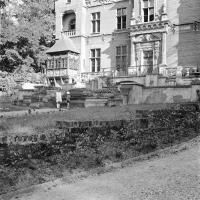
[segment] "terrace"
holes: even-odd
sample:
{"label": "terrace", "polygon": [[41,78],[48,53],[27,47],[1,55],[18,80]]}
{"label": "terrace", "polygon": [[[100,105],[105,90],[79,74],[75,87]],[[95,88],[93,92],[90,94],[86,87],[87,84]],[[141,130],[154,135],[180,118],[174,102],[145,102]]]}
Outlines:
{"label": "terrace", "polygon": [[107,68],[100,68],[102,69],[98,72],[86,72],[82,73],[82,76],[87,77],[93,78],[97,77],[101,77],[110,76],[114,78],[119,77],[142,77],[148,75],[162,75],[168,77],[176,77],[178,72],[179,74],[179,76],[183,78],[196,78],[200,77],[200,71],[198,67],[189,66],[187,67],[182,67],[178,69],[178,67],[167,67],[166,65],[164,69],[161,69],[160,65],[139,65],[137,66],[132,66],[125,69],[115,67]]}
{"label": "terrace", "polygon": [[111,68],[103,68],[98,72],[86,72],[82,73],[82,76],[87,77],[91,79],[95,78],[96,77],[101,77],[110,76],[114,78],[119,77],[132,77],[134,76],[139,77],[144,76],[150,74],[159,74],[158,65],[139,65],[141,66],[137,66],[129,67],[125,69],[119,69],[115,67]]}

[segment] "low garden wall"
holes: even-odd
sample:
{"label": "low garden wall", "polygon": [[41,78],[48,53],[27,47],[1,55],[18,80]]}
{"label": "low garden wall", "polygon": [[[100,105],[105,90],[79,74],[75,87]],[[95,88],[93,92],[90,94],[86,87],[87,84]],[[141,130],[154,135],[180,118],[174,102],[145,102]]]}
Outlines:
{"label": "low garden wall", "polygon": [[177,103],[190,102],[194,102],[198,101],[198,98],[197,91],[200,90],[200,84],[184,85],[169,86],[171,85],[165,86],[151,86],[145,87],[145,86],[133,83],[134,84],[130,83],[129,85],[122,85],[121,87],[121,91],[123,95],[124,103],[125,104],[148,104],[169,103]]}
{"label": "low garden wall", "polygon": [[183,106],[176,110],[137,111],[136,112],[131,119],[127,120],[103,121],[57,121],[55,129],[47,130],[46,133],[39,133],[36,135],[18,135],[4,136],[0,137],[0,158],[1,164],[13,164],[24,159],[41,159],[46,158],[49,156],[66,153],[66,155],[70,153],[81,149],[81,151],[92,149],[98,154],[99,153],[103,154],[100,149],[103,149],[104,144],[109,142],[115,145],[115,149],[116,149],[123,145],[124,149],[131,149],[138,152],[148,152],[171,144],[175,141],[181,141],[185,138],[193,138],[199,134],[200,126],[200,114],[198,105],[191,105],[187,106]]}

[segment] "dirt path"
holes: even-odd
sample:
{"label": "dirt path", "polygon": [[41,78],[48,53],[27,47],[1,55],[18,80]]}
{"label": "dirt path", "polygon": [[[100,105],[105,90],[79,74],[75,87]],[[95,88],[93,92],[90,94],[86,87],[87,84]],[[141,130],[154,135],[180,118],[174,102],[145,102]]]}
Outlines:
{"label": "dirt path", "polygon": [[199,142],[188,149],[180,152],[163,156],[149,160],[134,163],[130,166],[97,176],[92,176],[72,184],[69,184],[63,181],[50,186],[47,184],[42,185],[35,190],[12,197],[12,200],[54,200],[187,200],[199,200],[200,198],[200,142]]}

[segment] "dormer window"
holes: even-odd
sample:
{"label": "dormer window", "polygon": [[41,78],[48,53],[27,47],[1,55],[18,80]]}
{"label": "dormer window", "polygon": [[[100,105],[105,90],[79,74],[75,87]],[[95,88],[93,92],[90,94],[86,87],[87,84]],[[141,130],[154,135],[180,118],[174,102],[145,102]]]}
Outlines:
{"label": "dormer window", "polygon": [[143,21],[146,22],[154,21],[154,0],[143,0]]}
{"label": "dormer window", "polygon": [[69,30],[75,30],[76,26],[76,20],[74,19],[72,19],[69,24]]}

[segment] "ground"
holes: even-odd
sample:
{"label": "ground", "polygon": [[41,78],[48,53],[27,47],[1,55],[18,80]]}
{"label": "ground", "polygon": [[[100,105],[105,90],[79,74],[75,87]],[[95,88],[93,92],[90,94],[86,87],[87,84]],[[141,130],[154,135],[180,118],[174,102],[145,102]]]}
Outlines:
{"label": "ground", "polygon": [[64,178],[58,181],[47,183],[10,195],[2,196],[3,200],[13,199],[24,200],[83,200],[187,200],[199,200],[200,198],[200,137],[199,137],[192,140],[170,148],[153,152],[154,156],[149,159],[146,159],[142,161],[126,161],[113,170],[103,174],[90,176],[82,180],[74,181],[74,183],[67,183],[66,179]]}

